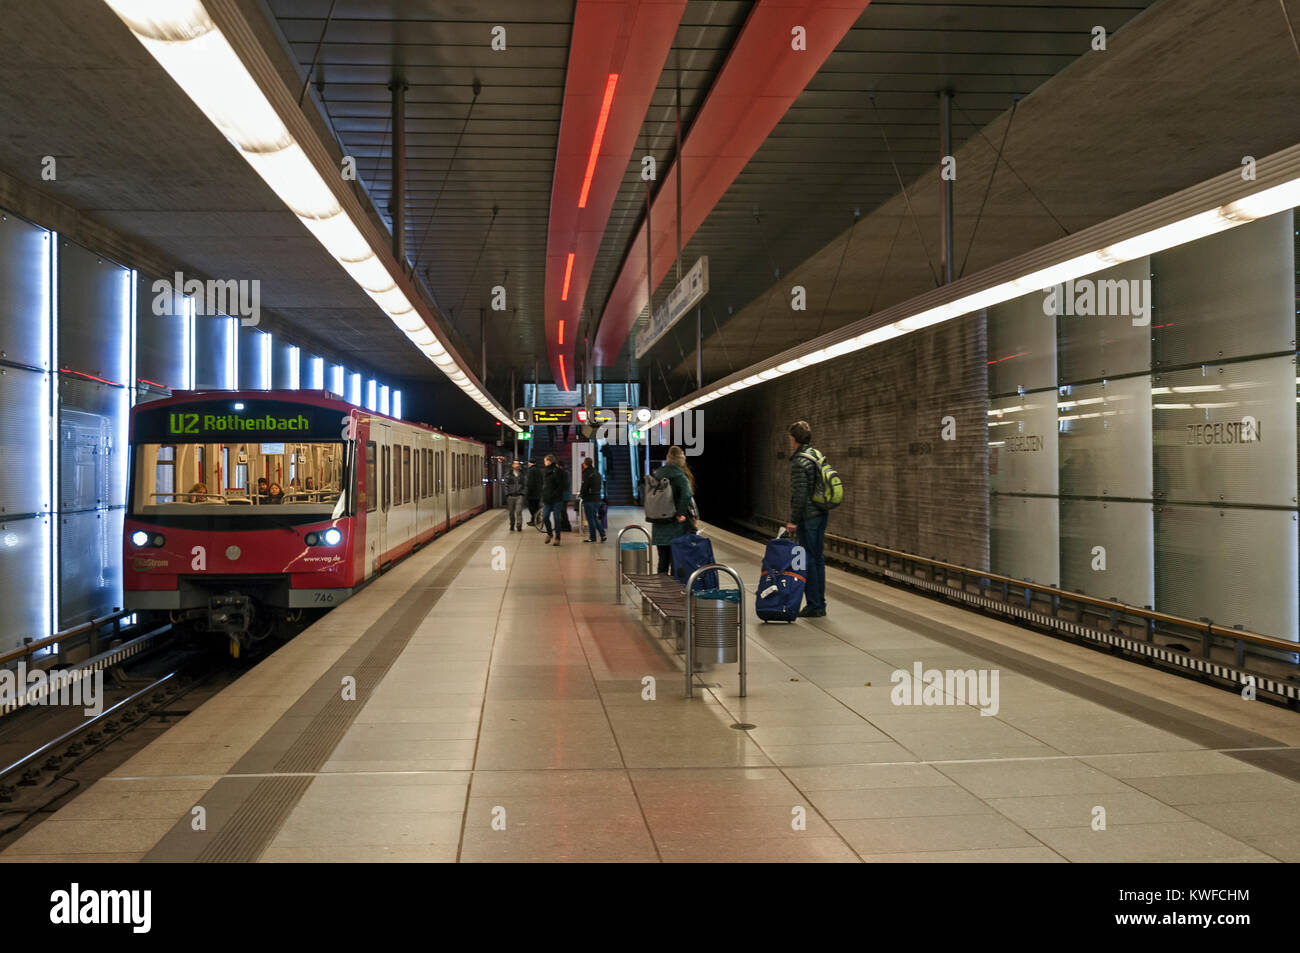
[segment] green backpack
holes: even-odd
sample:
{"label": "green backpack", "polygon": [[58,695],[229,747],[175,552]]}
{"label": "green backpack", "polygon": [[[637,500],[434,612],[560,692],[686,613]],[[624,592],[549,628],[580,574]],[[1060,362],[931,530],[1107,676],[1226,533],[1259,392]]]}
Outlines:
{"label": "green backpack", "polygon": [[823,454],[815,449],[810,449],[799,454],[814,463],[818,474],[817,484],[811,496],[812,502],[821,509],[829,511],[842,503],[844,493],[842,479],[836,470],[830,466]]}

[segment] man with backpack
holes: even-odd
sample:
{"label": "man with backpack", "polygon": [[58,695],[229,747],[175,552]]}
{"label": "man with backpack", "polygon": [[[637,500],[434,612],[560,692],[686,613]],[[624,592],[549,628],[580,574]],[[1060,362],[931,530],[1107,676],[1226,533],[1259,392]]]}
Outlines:
{"label": "man with backpack", "polygon": [[811,447],[811,427],[806,421],[800,420],[789,427],[790,459],[791,513],[786,529],[797,534],[797,539],[805,554],[806,566],[805,608],[798,613],[800,617],[814,618],[826,616],[824,542],[829,509],[838,504],[843,496],[838,474],[827,465],[823,455]]}

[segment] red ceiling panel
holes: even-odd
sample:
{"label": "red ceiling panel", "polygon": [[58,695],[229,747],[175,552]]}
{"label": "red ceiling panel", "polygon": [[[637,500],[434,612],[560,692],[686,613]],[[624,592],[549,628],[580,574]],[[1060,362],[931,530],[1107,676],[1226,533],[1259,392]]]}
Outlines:
{"label": "red ceiling panel", "polygon": [[[676,260],[676,179],[681,165],[685,168],[682,192],[682,242],[689,240],[866,7],[870,0],[758,0],[683,144],[681,164],[674,162],[653,200],[653,282],[657,287]],[[643,224],[626,258],[601,319],[593,349],[593,362],[612,364],[647,299],[645,228]],[[803,27],[806,50],[795,50],[795,27]]]}
{"label": "red ceiling panel", "polygon": [[[552,190],[548,231],[545,320],[548,354],[554,379],[568,389],[574,386],[573,376],[576,330],[584,306],[590,275],[616,197],[687,0],[577,0]],[[594,167],[591,160],[604,104],[613,88]],[[585,182],[587,186],[585,207],[579,207]],[[561,320],[565,329],[563,345],[558,339]]]}

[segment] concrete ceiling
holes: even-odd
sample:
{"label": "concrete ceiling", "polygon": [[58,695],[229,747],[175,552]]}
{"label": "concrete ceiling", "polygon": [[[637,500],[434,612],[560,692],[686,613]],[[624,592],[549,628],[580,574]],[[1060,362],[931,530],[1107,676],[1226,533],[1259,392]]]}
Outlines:
{"label": "concrete ceiling", "polygon": [[[685,264],[708,254],[713,269],[705,319],[707,378],[717,377],[816,332],[931,287],[936,237],[937,89],[955,90],[954,142],[958,157],[956,259],[961,266],[977,214],[981,224],[966,267],[973,270],[1218,172],[1240,160],[1296,141],[1300,68],[1275,0],[1164,0],[1146,13],[1147,0],[1085,0],[1059,7],[1022,0],[874,0],[683,251]],[[487,316],[488,386],[504,400],[509,371],[525,374],[546,355],[542,332],[546,230],[573,9],[569,0],[239,0],[251,15],[263,11],[266,41],[291,86],[311,76],[304,107],[339,154],[352,155],[379,216],[390,215],[390,81],[408,83],[408,253],[434,300],[478,358],[479,311],[496,283],[508,288],[507,314]],[[275,322],[366,371],[431,383],[439,375],[330,259],[99,0],[0,1],[0,172],[158,250],[159,257],[202,276],[262,279],[264,306]],[[752,7],[749,0],[690,0],[620,188],[588,291],[588,313],[600,314],[645,212],[639,156],[649,152],[665,170],[674,158],[674,108],[678,83],[687,131]],[[602,376],[671,376],[679,393],[692,366],[693,322],[686,322],[639,364],[624,351]],[[981,213],[992,160],[1017,97],[1007,150]],[[788,285],[808,287],[808,312],[789,311]],[[1090,51],[1091,30],[1101,24],[1109,33],[1108,52]],[[41,158],[58,157],[59,179],[40,181]],[[491,49],[491,28],[506,26],[507,50]],[[855,208],[863,216],[840,263]],[[899,179],[909,184],[910,216],[900,198]]]}

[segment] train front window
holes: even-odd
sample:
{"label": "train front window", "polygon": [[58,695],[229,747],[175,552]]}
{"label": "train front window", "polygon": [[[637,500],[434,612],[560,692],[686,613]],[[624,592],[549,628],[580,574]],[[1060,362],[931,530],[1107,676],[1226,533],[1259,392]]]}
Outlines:
{"label": "train front window", "polygon": [[280,514],[287,516],[330,517],[343,503],[348,482],[348,466],[342,442],[215,444],[137,444],[131,512],[138,515],[212,515],[253,517]]}

